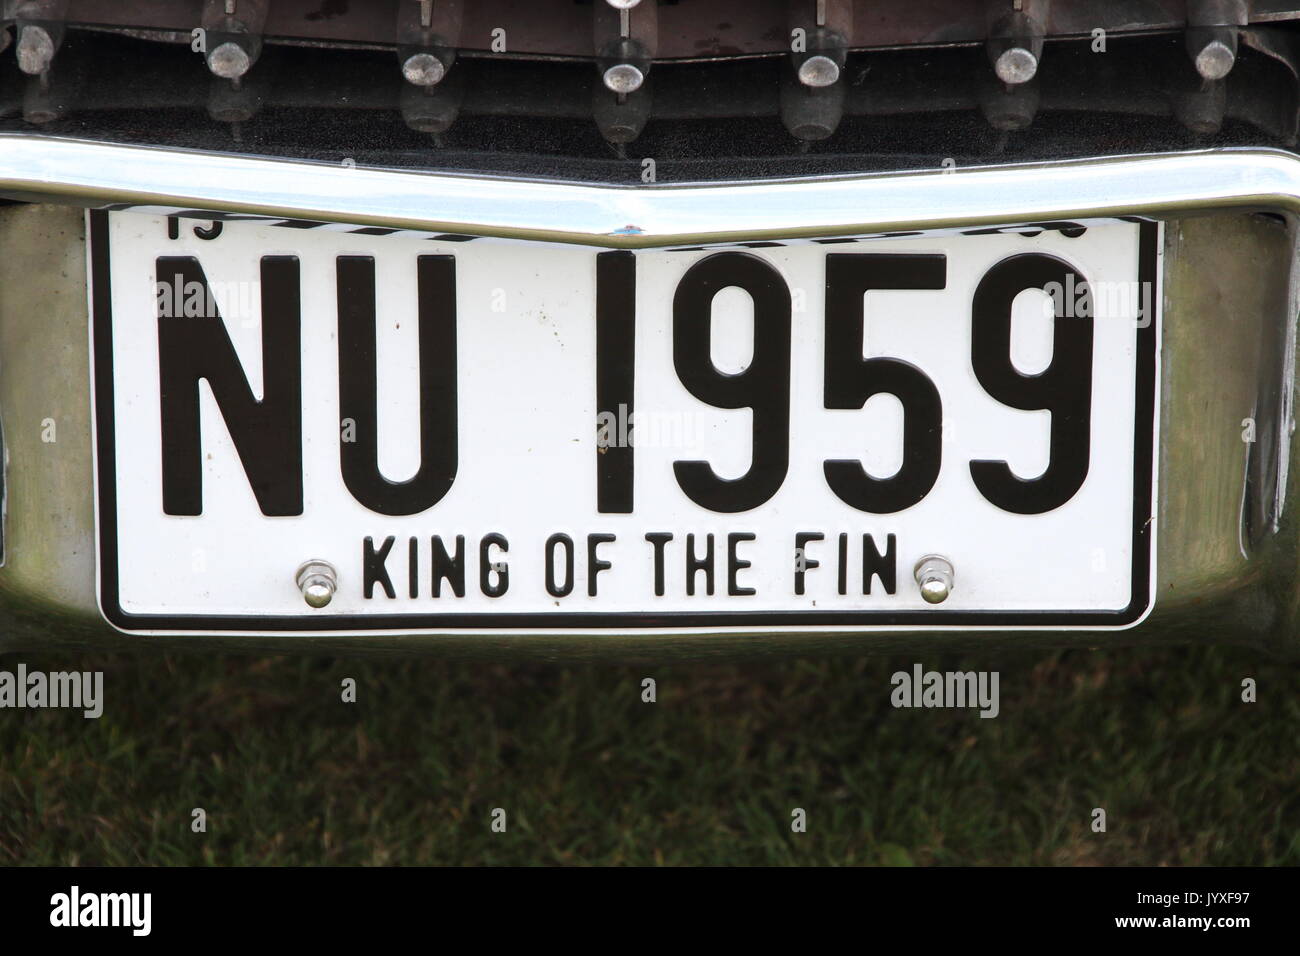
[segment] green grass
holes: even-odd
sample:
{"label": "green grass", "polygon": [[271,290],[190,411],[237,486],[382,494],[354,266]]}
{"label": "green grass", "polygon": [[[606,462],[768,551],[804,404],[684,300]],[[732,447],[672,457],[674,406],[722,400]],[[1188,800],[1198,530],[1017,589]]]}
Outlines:
{"label": "green grass", "polygon": [[[30,655],[28,669],[104,669],[106,710],[97,722],[68,711],[0,711],[0,863],[5,864],[1202,864],[1300,864],[1300,669],[1241,649],[1174,648],[965,657],[934,655],[621,667],[480,664],[423,660],[262,659],[181,654],[103,657]],[[895,710],[889,705],[890,675],[916,661],[935,669],[992,668],[1001,671],[1001,716],[982,720],[973,711]],[[1240,702],[1240,680],[1249,675],[1259,682],[1259,703]],[[640,680],[657,679],[658,703],[641,703]],[[359,702],[340,702],[340,681],[358,680]],[[1107,809],[1107,833],[1090,832],[1091,809]],[[208,832],[190,832],[193,807],[208,811]],[[794,807],[807,810],[807,833],[789,831]],[[508,832],[490,832],[490,812],[507,810]]]}

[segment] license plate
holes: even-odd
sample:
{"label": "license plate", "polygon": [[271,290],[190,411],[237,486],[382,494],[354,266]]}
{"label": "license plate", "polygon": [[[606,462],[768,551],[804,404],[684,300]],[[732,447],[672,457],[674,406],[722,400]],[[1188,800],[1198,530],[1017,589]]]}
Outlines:
{"label": "license plate", "polygon": [[158,215],[91,213],[100,606],[109,622],[128,632],[571,632],[580,630],[745,633],[809,630],[1126,627],[1149,612],[1153,568],[1153,458],[1159,327],[1159,225],[1119,220],[813,242],[628,252],[297,223],[228,221],[219,228]]}

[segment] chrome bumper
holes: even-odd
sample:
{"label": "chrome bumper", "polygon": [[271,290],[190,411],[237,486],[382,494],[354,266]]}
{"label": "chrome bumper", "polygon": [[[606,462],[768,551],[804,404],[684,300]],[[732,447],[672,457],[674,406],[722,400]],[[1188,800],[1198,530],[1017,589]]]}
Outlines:
{"label": "chrome bumper", "polygon": [[[1292,469],[1297,219],[1300,215],[1300,159],[1278,151],[1228,150],[1053,164],[810,180],[695,186],[606,187],[376,170],[0,135],[0,195],[45,204],[0,208],[0,413],[5,451],[4,565],[0,570],[0,650],[79,644],[131,647],[161,642],[263,650],[451,650],[457,652],[632,657],[906,647],[1222,642],[1255,644],[1280,654],[1300,655],[1300,499]],[[435,638],[393,635],[341,638],[267,636],[146,638],[123,636],[104,623],[97,608],[84,218],[78,206],[102,208],[126,205],[184,210],[193,215],[293,218],[504,238],[638,248],[727,242],[738,239],[796,239],[1133,215],[1166,220],[1158,492],[1157,589],[1152,616],[1131,631],[808,634],[754,641],[743,636],[545,636]],[[1254,442],[1243,441],[1247,418],[1254,422]]]}
{"label": "chrome bumper", "polygon": [[1300,213],[1300,160],[1283,151],[1236,149],[1010,166],[727,184],[608,186],[375,169],[0,133],[0,196],[25,196],[97,206],[132,204],[263,217],[296,219],[619,248],[646,248],[759,239],[822,238],[888,232],[1128,215],[1160,217],[1242,207]]}

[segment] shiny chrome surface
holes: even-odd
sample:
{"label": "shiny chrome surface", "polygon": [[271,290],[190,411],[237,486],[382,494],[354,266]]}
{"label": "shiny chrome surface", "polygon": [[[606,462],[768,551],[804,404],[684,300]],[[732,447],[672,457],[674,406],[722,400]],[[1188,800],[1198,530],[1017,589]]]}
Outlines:
{"label": "shiny chrome surface", "polygon": [[902,230],[990,225],[1048,220],[1129,215],[1167,216],[1194,211],[1238,207],[1300,211],[1300,159],[1283,151],[1235,149],[1083,161],[828,178],[698,185],[611,186],[414,172],[97,143],[24,134],[0,134],[0,195],[31,195],[95,206],[126,203],[542,241],[571,242],[613,248],[645,248],[738,240],[833,237]]}
{"label": "shiny chrome surface", "polygon": [[306,604],[313,608],[322,608],[329,604],[337,588],[337,571],[329,562],[319,559],[313,559],[303,564],[295,573],[295,582],[300,589]]}
{"label": "shiny chrome surface", "polygon": [[[653,245],[669,236],[808,235],[839,230],[878,231],[889,224],[933,227],[1140,212],[1165,218],[1156,599],[1153,614],[1141,625],[1125,632],[976,632],[959,635],[812,633],[754,640],[743,636],[547,635],[441,638],[376,635],[358,639],[275,636],[144,638],[121,636],[101,621],[95,603],[92,455],[83,212],[53,205],[0,208],[0,411],[7,459],[5,565],[0,571],[0,649],[94,643],[122,647],[171,642],[212,648],[401,651],[615,658],[788,653],[946,646],[1107,645],[1159,642],[1252,643],[1278,653],[1300,653],[1300,487],[1289,463],[1295,440],[1292,412],[1297,304],[1295,215],[1300,209],[1300,160],[1274,152],[1202,153],[1047,167],[724,187],[621,189],[465,180],[408,173],[295,167],[304,190],[272,197],[269,183],[243,174],[203,207],[307,215],[313,189],[338,188],[334,215],[364,207],[392,210],[359,222],[396,224],[398,192],[414,183],[466,184],[454,210],[481,225],[509,218],[498,193],[551,196],[550,206],[515,206],[516,226],[550,237],[571,212],[570,241],[593,241],[630,210],[647,225],[634,244]],[[154,157],[135,171],[100,160],[79,167],[82,186],[75,186],[70,156],[53,150],[39,177],[29,161],[24,183],[39,194],[86,202],[179,200],[182,175]],[[407,195],[399,222],[429,227],[437,200],[421,191]],[[0,137],[0,176],[13,192],[18,162]],[[733,223],[718,209],[683,197],[728,196]],[[128,196],[103,182],[134,180],[141,191]],[[46,418],[57,423],[57,441],[42,441]],[[222,157],[215,166],[262,162]],[[191,201],[207,182],[186,184]],[[798,225],[800,202],[805,203],[809,225]],[[341,189],[356,174],[363,189]],[[152,193],[138,181],[156,176]]]}
{"label": "shiny chrome surface", "polygon": [[914,570],[914,578],[925,601],[932,604],[940,603],[947,599],[954,586],[955,580],[954,570],[949,560],[937,555],[927,555],[920,560]]}

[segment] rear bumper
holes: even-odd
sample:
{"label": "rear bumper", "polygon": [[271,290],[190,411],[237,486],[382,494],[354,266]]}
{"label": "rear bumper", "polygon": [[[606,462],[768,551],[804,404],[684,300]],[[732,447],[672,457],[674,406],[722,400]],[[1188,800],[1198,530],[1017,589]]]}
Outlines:
{"label": "rear bumper", "polygon": [[[1212,642],[1252,643],[1283,655],[1300,653],[1300,498],[1292,468],[1297,217],[1300,213],[1300,160],[1282,152],[1233,150],[960,171],[700,186],[607,187],[361,169],[4,135],[0,137],[0,194],[40,204],[0,207],[0,413],[5,449],[4,565],[0,570],[0,650],[90,643],[131,649],[146,643],[281,651],[440,650],[463,653],[626,657],[883,649],[912,646],[1069,645]],[[362,638],[259,635],[236,637],[126,637],[105,624],[97,609],[90,380],[83,211],[79,208],[125,205],[184,210],[196,215],[292,218],[504,238],[635,248],[858,235],[906,229],[946,229],[1133,214],[1165,220],[1163,337],[1159,407],[1157,583],[1153,614],[1132,630],[941,634],[888,632],[749,637],[692,635],[429,637],[377,634]],[[1243,441],[1247,418],[1254,422],[1254,442]]]}

